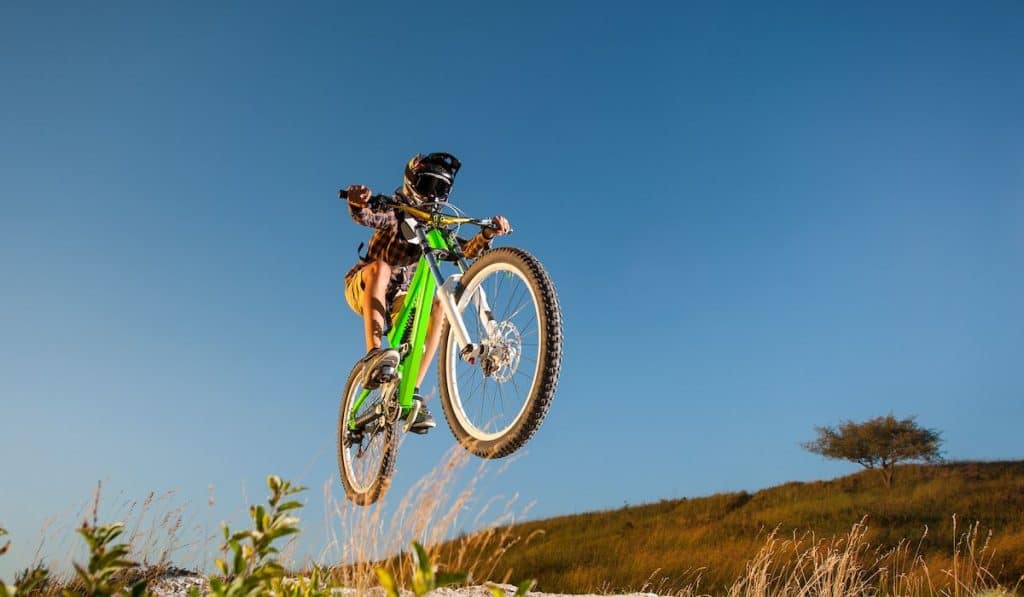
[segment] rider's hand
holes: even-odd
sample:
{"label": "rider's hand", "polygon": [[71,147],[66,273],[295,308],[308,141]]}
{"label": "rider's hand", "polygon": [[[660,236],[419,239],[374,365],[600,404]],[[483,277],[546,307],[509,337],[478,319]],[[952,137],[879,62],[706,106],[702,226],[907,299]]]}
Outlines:
{"label": "rider's hand", "polygon": [[491,226],[487,228],[489,234],[485,233],[485,237],[489,239],[498,236],[509,234],[511,231],[511,227],[509,221],[504,216],[497,215],[492,218]]}
{"label": "rider's hand", "polygon": [[360,208],[366,207],[371,196],[371,190],[367,187],[363,185],[352,185],[348,187],[347,194],[347,198],[350,204]]}

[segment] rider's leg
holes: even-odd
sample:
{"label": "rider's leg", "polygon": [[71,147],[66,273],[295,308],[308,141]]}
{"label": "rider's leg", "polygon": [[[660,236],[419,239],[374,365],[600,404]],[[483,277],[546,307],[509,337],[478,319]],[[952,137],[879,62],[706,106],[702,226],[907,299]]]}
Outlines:
{"label": "rider's leg", "polygon": [[390,316],[386,308],[386,295],[391,277],[391,267],[382,260],[376,260],[363,267],[360,273],[364,287],[362,310],[364,325],[365,338],[368,351],[381,347],[381,340],[385,327],[385,318]]}
{"label": "rider's leg", "polygon": [[[416,382],[417,398],[422,400],[419,390],[428,369],[437,351],[443,325],[444,317],[439,300],[435,297],[433,303],[425,341],[424,354]],[[421,405],[416,418],[410,427],[410,431],[421,434],[436,426],[435,422],[430,412],[425,405]]]}
{"label": "rider's leg", "polygon": [[439,345],[440,337],[443,327],[444,313],[440,305],[439,299],[435,296],[431,310],[431,316],[428,324],[428,328],[425,343],[425,351],[415,387],[420,387]]}

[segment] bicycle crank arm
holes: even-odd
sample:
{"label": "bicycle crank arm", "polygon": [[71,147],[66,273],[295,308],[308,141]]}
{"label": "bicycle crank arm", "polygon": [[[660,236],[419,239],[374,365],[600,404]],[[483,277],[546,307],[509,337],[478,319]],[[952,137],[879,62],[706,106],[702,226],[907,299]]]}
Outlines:
{"label": "bicycle crank arm", "polygon": [[366,413],[356,418],[354,424],[356,430],[362,432],[366,426],[382,416],[382,415],[379,411],[379,406]]}

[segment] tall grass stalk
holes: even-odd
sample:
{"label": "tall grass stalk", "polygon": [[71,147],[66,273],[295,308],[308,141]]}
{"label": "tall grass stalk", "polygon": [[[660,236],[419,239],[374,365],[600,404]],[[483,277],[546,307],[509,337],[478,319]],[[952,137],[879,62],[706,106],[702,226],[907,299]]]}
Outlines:
{"label": "tall grass stalk", "polygon": [[[1000,584],[990,570],[993,554],[989,546],[989,535],[981,535],[979,523],[972,524],[954,537],[950,565],[931,569],[920,551],[923,538],[915,543],[905,539],[893,548],[872,545],[867,539],[869,528],[866,520],[861,520],[846,535],[820,540],[811,533],[784,538],[774,532],[770,533],[755,556],[746,563],[745,571],[724,593],[729,597],[872,597],[883,595],[914,597],[933,597],[1004,596],[1017,595],[1021,588],[1021,583],[1008,587]],[[699,578],[673,593],[680,597],[704,595]]]}
{"label": "tall grass stalk", "polygon": [[[386,498],[371,507],[354,506],[342,497],[334,497],[333,482],[324,485],[324,500],[327,508],[329,541],[318,557],[319,562],[332,566],[332,582],[364,592],[379,583],[375,569],[383,565],[394,571],[395,581],[399,586],[411,586],[415,555],[406,548],[414,541],[422,545],[426,555],[442,570],[460,571],[477,580],[501,579],[507,581],[513,571],[499,568],[503,556],[509,548],[521,541],[514,526],[517,496],[494,498],[480,505],[474,499],[481,482],[491,474],[500,474],[501,469],[489,473],[484,461],[474,470],[467,470],[472,455],[461,447],[453,446],[434,469],[415,483],[391,509]],[[454,534],[467,517],[470,526],[478,531],[458,537]]]}

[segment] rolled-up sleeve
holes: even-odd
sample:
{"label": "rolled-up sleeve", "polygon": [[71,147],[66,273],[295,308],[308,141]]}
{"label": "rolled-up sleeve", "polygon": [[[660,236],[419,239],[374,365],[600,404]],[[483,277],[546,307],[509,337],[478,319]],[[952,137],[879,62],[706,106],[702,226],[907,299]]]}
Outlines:
{"label": "rolled-up sleeve", "polygon": [[491,241],[484,238],[482,233],[479,233],[470,239],[456,238],[463,252],[467,258],[475,258],[491,247]]}
{"label": "rolled-up sleeve", "polygon": [[379,229],[388,229],[394,226],[396,221],[395,215],[391,210],[383,211],[375,211],[368,207],[359,207],[350,202],[349,207],[350,214],[355,222],[361,225]]}

